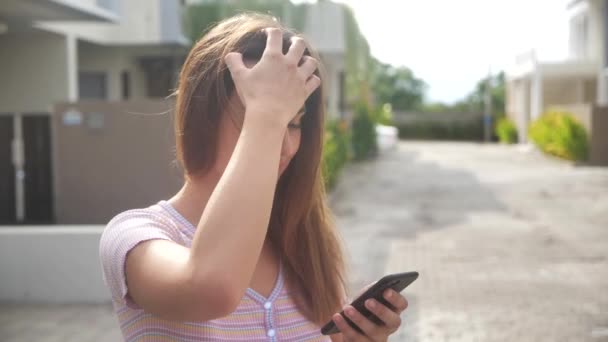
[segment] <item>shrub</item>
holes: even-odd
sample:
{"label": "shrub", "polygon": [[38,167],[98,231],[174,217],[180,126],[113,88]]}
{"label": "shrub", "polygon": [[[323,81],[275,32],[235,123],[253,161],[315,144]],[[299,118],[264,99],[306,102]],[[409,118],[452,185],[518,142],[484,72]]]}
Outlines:
{"label": "shrub", "polygon": [[504,117],[498,120],[496,127],[496,134],[498,137],[500,142],[510,144],[517,143],[517,130],[514,124],[510,119]]}
{"label": "shrub", "polygon": [[554,111],[549,111],[543,115],[530,126],[528,134],[531,140],[542,150],[546,153],[565,159],[577,161],[582,161],[586,160],[588,156],[589,146],[587,134],[583,126],[570,114],[566,112]]}
{"label": "shrub", "polygon": [[352,124],[352,144],[355,160],[361,160],[366,159],[376,154],[377,152],[377,136],[372,112],[369,106],[362,102],[355,107],[355,113]]}
{"label": "shrub", "polygon": [[345,122],[337,120],[327,122],[324,142],[322,163],[324,180],[327,188],[333,187],[342,169],[350,158],[350,150],[349,152],[350,138],[348,130]]}

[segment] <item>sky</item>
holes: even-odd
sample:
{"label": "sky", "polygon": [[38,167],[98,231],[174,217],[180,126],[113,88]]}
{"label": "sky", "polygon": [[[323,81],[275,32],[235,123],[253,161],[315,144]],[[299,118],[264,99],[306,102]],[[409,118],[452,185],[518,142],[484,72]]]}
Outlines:
{"label": "sky", "polygon": [[568,19],[566,10],[567,0],[351,0],[334,0],[348,5],[353,9],[361,30],[369,42],[372,55],[382,61],[397,66],[407,66],[428,84],[427,100],[452,103],[470,92],[479,79],[487,76],[490,69],[494,72],[505,69],[513,64],[516,56],[534,48],[541,60],[558,60],[567,57],[568,39]]}

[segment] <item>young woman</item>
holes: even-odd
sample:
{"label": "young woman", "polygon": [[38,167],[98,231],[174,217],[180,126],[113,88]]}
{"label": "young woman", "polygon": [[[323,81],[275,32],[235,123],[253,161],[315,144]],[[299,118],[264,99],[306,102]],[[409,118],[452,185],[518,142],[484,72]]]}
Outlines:
{"label": "young woman", "polygon": [[[377,302],[370,302],[369,308],[387,324],[375,325],[347,304],[342,251],[326,203],[320,167],[324,118],[319,59],[308,44],[268,16],[247,14],[224,20],[208,32],[191,50],[182,69],[178,86],[175,111],[176,154],[186,176],[183,188],[171,198],[146,208],[124,211],[109,222],[100,241],[100,253],[105,281],[110,290],[123,335],[127,341],[218,341],[279,341],[330,340],[337,341],[383,341],[401,325],[399,314],[408,307],[406,299],[398,293],[386,292],[387,299],[397,308],[395,312]],[[329,337],[321,335],[320,327],[332,318],[342,332]],[[366,334],[359,334],[338,314],[344,307],[347,314]]]}

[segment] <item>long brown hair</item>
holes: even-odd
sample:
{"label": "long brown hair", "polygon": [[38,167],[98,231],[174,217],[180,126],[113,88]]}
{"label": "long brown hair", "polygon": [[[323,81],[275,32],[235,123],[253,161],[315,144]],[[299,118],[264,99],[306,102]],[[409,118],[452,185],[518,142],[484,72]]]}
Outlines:
{"label": "long brown hair", "polygon": [[[321,159],[323,143],[325,118],[322,85],[305,102],[306,113],[302,118],[302,133],[301,146],[277,184],[268,233],[269,240],[280,254],[287,273],[288,284],[295,290],[292,294],[301,312],[314,323],[321,324],[330,319],[332,314],[340,310],[345,293],[344,263],[341,245],[326,202],[326,196],[321,169]],[[245,59],[257,61],[261,58],[266,44],[266,34],[263,29],[269,27],[280,28],[283,32],[283,51],[288,51],[290,40],[296,33],[284,27],[272,17],[266,15],[247,13],[224,20],[207,32],[192,48],[181,71],[177,92],[175,116],[176,150],[177,157],[187,176],[205,172],[213,166],[216,158],[219,120],[234,89],[234,84],[224,60],[228,52],[241,52]],[[321,61],[318,55],[307,42],[307,54]],[[315,74],[323,80],[322,73],[316,70]]]}

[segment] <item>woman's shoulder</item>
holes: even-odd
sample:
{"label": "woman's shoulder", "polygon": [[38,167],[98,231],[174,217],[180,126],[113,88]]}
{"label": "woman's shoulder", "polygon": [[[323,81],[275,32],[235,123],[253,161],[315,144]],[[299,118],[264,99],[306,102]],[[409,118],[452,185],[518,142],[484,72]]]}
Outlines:
{"label": "woman's shoulder", "polygon": [[161,209],[158,204],[154,204],[147,207],[128,209],[121,212],[117,214],[111,218],[107,225],[110,226],[122,221],[134,219],[162,220],[166,220]]}
{"label": "woman's shoulder", "polygon": [[162,231],[169,236],[179,238],[179,226],[166,212],[158,203],[147,207],[131,209],[126,210],[115,215],[107,224],[104,230],[104,235],[113,235],[128,232],[139,231],[148,233],[152,230]]}

